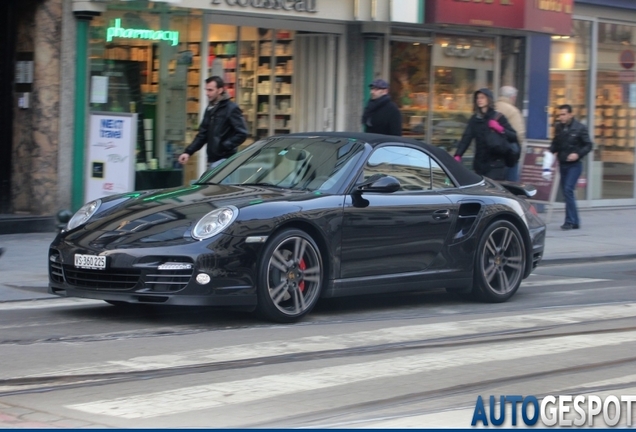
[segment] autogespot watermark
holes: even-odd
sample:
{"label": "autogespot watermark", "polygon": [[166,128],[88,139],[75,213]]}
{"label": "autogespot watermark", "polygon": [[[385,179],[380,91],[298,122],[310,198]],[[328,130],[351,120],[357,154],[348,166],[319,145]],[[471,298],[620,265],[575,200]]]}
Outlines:
{"label": "autogespot watermark", "polygon": [[472,417],[471,426],[532,426],[536,425],[548,427],[552,426],[561,427],[587,427],[591,426],[612,427],[632,426],[633,403],[636,402],[636,395],[623,395],[619,396],[611,395],[603,397],[595,395],[547,395],[540,400],[534,396],[508,395],[495,396],[491,395],[486,405],[482,396],[478,396]]}

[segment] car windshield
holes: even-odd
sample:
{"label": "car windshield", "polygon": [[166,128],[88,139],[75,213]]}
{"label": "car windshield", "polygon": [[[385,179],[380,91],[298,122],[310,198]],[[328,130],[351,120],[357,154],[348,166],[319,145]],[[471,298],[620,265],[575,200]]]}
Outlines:
{"label": "car windshield", "polygon": [[361,156],[364,145],[354,139],[315,137],[276,137],[259,141],[202,175],[197,183],[207,183],[229,185],[260,185],[299,190],[312,190],[329,191],[337,188]]}

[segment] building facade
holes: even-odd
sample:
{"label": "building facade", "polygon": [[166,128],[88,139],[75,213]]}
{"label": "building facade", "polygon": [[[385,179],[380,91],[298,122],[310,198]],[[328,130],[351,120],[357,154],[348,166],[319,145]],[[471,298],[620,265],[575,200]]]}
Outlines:
{"label": "building facade", "polygon": [[[203,80],[210,75],[222,76],[233,99],[242,108],[250,134],[247,144],[264,136],[302,131],[361,130],[360,120],[371,80],[381,77],[390,81],[392,97],[403,112],[403,134],[452,150],[472,112],[472,94],[477,88],[511,85],[520,90],[517,103],[527,118],[528,139],[550,140],[555,106],[565,101],[575,106],[575,116],[589,124],[595,139],[595,153],[589,157],[579,193],[582,206],[633,205],[635,200],[633,165],[636,124],[632,40],[636,11],[628,0],[533,2],[442,0],[361,1],[351,0],[289,0],[283,3],[252,0],[183,0],[176,2],[137,0],[26,0],[17,5],[7,2],[0,6],[7,34],[0,47],[13,62],[2,67],[2,119],[11,134],[2,138],[1,214],[18,218],[51,217],[60,209],[77,209],[86,199],[87,177],[97,174],[91,162],[91,118],[103,114],[135,117],[133,152],[129,155],[136,189],[184,184],[197,177],[206,166],[202,156],[183,169],[174,160],[191,141],[206,105]],[[126,161],[120,155],[108,156],[111,161]],[[118,192],[111,183],[104,194]]]}

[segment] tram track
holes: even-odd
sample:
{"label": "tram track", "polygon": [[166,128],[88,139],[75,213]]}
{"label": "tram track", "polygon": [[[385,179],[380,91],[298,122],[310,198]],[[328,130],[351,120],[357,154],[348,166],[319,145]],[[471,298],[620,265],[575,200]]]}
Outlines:
{"label": "tram track", "polygon": [[[128,371],[80,374],[51,374],[36,376],[0,379],[0,397],[36,393],[50,392],[69,389],[93,387],[128,382],[165,378],[230,370],[238,370],[265,366],[345,358],[356,358],[375,355],[407,353],[420,350],[464,348],[470,346],[477,346],[495,343],[515,342],[588,335],[612,334],[636,330],[636,326],[619,326],[597,329],[568,330],[575,326],[587,326],[601,323],[607,325],[621,321],[626,321],[626,317],[601,320],[591,320],[582,322],[558,324],[474,334],[422,339],[392,343],[385,343],[336,349],[307,351],[223,361],[204,362],[163,368],[158,367],[141,370],[137,369]],[[618,361],[634,362],[636,358]]]}
{"label": "tram track", "polygon": [[[491,389],[508,385],[521,385],[539,379],[548,379],[580,373],[598,372],[632,364],[636,364],[636,356],[615,360],[589,363],[577,366],[570,366],[548,371],[543,371],[485,380],[453,386],[441,389],[428,390],[382,399],[378,399],[368,402],[343,405],[340,407],[277,419],[275,423],[244,424],[241,428],[281,428],[336,428],[351,427],[356,424],[374,421],[380,418],[387,419],[378,415],[379,410],[386,410],[393,411],[411,405],[420,404],[417,408],[409,408],[392,417],[399,418],[432,414],[449,410],[455,410],[465,408],[474,408],[475,396],[464,406],[453,405],[444,408],[426,409],[421,404],[428,401],[436,400],[469,394],[474,395],[489,393]],[[584,388],[576,387],[560,390],[561,394],[595,393],[636,387],[636,380],[623,383]],[[532,394],[540,400],[549,394]],[[356,421],[347,421],[344,417],[355,417]]]}

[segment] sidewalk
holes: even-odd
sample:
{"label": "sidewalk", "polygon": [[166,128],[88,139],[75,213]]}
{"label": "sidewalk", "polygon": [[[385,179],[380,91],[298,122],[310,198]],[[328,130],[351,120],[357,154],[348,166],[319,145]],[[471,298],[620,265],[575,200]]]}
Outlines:
{"label": "sidewalk", "polygon": [[[559,228],[564,218],[563,210],[555,210],[552,214],[548,226],[544,257],[541,265],[550,265],[562,263],[618,259],[636,258],[636,247],[633,240],[636,236],[636,207],[580,209],[581,230],[563,231]],[[58,297],[47,294],[48,275],[47,270],[47,259],[48,247],[56,233],[37,233],[0,235],[0,247],[5,247],[5,253],[0,259],[0,302],[22,300],[32,300]],[[546,212],[539,215],[546,218]]]}

